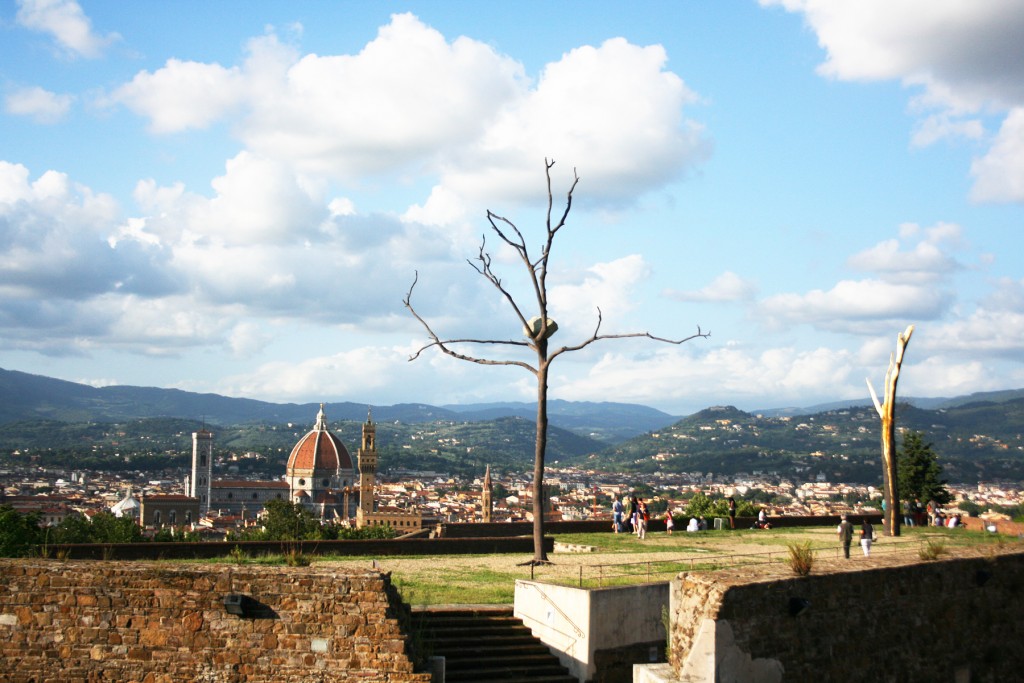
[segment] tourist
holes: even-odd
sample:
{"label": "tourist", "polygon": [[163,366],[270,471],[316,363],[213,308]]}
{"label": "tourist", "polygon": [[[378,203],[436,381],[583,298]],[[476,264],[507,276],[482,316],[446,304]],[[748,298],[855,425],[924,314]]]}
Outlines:
{"label": "tourist", "polygon": [[615,533],[619,533],[622,529],[622,522],[624,506],[617,496],[613,496],[613,502],[612,506],[613,516],[613,521],[612,526]]}
{"label": "tourist", "polygon": [[701,531],[706,531],[708,527],[707,522],[703,515],[698,518],[698,529]]}
{"label": "tourist", "polygon": [[870,556],[871,547],[874,536],[873,527],[866,516],[863,519],[861,530],[861,538],[860,540],[864,555],[866,557]]}
{"label": "tourist", "polygon": [[637,518],[638,530],[637,534],[639,539],[643,541],[646,537],[646,533],[649,519],[648,509],[646,503],[642,500],[638,500],[638,514]]}
{"label": "tourist", "polygon": [[699,523],[697,517],[691,517],[687,526],[686,532],[699,532]]}
{"label": "tourist", "polygon": [[735,529],[736,507],[737,509],[735,498],[731,496],[728,499],[728,513],[729,519],[730,529]]}
{"label": "tourist", "polygon": [[914,525],[913,510],[911,502],[909,500],[905,500],[902,504],[902,509],[904,520],[904,524],[909,527],[913,527]]}
{"label": "tourist", "polygon": [[670,509],[665,511],[665,520],[666,534],[671,535],[674,529],[674,520]]}
{"label": "tourist", "polygon": [[752,528],[761,529],[769,529],[772,527],[768,521],[766,510],[763,508],[761,508],[758,513],[757,519],[754,524]]}
{"label": "tourist", "polygon": [[843,546],[844,555],[846,559],[850,559],[850,548],[853,536],[853,525],[849,522],[845,513],[841,515],[841,521],[837,528],[837,532],[840,540]]}
{"label": "tourist", "polygon": [[631,497],[630,504],[630,511],[629,509],[630,517],[631,533],[636,534],[638,533],[638,525],[639,505],[637,497],[635,495]]}

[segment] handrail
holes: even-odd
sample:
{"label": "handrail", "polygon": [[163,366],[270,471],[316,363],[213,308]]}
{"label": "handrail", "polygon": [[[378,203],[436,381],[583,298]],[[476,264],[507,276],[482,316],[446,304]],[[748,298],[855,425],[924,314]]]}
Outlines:
{"label": "handrail", "polygon": [[522,584],[526,587],[532,588],[538,592],[542,599],[557,611],[562,617],[574,630],[578,638],[582,638],[586,635],[584,631],[577,626],[565,613],[546,593],[533,583],[524,583]]}

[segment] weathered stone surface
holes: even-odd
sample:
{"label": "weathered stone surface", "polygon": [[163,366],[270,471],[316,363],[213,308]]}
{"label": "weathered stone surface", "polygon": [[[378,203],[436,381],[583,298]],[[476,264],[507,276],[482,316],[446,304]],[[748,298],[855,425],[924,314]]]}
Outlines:
{"label": "weathered stone surface", "polygon": [[[5,576],[6,590],[0,593],[0,681],[105,683],[112,680],[151,683],[198,680],[214,683],[287,683],[310,680],[409,683],[430,681],[429,674],[414,674],[396,618],[397,601],[389,577],[375,572],[348,573],[310,568],[183,566],[168,569],[166,565],[107,562],[74,563],[39,560],[0,560],[0,575]],[[244,594],[258,602],[255,616],[241,617],[226,613],[223,600],[226,594]]]}
{"label": "weathered stone surface", "polygon": [[1014,645],[1023,635],[1021,587],[1024,583],[1024,553],[1010,552],[1000,555],[955,557],[942,561],[885,565],[876,560],[861,566],[846,560],[802,578],[780,569],[768,569],[761,575],[732,575],[727,571],[711,573],[684,573],[672,583],[670,661],[677,680],[710,680],[764,683],[793,680],[892,681],[945,680],[1015,680],[1024,666],[1024,651]]}

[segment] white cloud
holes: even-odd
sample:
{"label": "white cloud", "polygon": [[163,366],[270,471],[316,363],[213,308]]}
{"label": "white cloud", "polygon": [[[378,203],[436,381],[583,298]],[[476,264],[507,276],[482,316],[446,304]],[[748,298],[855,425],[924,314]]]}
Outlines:
{"label": "white cloud", "polygon": [[1010,111],[1003,123],[993,145],[983,157],[974,161],[971,168],[971,173],[976,180],[970,197],[977,201],[1024,201],[1024,107],[1016,107]]}
{"label": "white cloud", "polygon": [[951,296],[928,285],[900,284],[873,279],[862,280],[841,280],[829,290],[813,290],[804,294],[782,294],[769,297],[759,303],[759,312],[775,327],[809,324],[823,330],[868,334],[876,332],[882,322],[887,326],[893,321],[920,321],[937,319],[946,311]]}
{"label": "white cloud", "polygon": [[69,95],[60,95],[46,90],[40,87],[19,88],[5,97],[5,110],[10,114],[29,117],[35,122],[43,124],[53,124],[62,120],[69,111],[74,98]]}
{"label": "white cloud", "polygon": [[635,306],[634,291],[637,285],[649,277],[651,271],[641,255],[634,254],[606,263],[599,263],[589,267],[583,275],[571,283],[565,282],[549,286],[549,311],[560,326],[564,334],[591,333],[597,323],[597,311],[599,307],[603,316],[602,333],[611,333],[618,320]]}
{"label": "white cloud", "polygon": [[109,96],[112,102],[121,103],[136,113],[149,119],[151,131],[158,133],[171,133],[193,128],[206,128],[239,105],[246,92],[246,85],[238,68],[223,68],[216,64],[206,64],[169,59],[165,67],[152,73],[140,72],[129,83],[119,87]]}
{"label": "white cloud", "polygon": [[760,0],[762,5],[781,5],[791,12],[802,13],[828,55],[819,70],[823,75],[846,80],[895,80],[921,91],[912,104],[921,111],[939,109],[916,126],[912,141],[915,145],[930,144],[951,134],[979,140],[982,136],[980,119],[969,117],[975,113],[1009,113],[990,151],[971,168],[976,181],[971,196],[978,201],[1024,201],[1024,154],[1020,154],[1024,132],[1019,111],[1024,102],[1024,5],[1016,0],[988,0],[981,2],[945,0]]}
{"label": "white cloud", "polygon": [[894,239],[884,241],[867,250],[852,255],[846,263],[852,268],[877,273],[887,281],[901,283],[929,283],[944,278],[956,270],[958,266],[955,260],[946,254],[935,243],[923,241],[916,244],[911,251],[901,251],[899,241]]}
{"label": "white cloud", "polygon": [[94,32],[90,20],[75,0],[18,0],[19,7],[16,18],[19,24],[29,29],[52,35],[64,52],[73,56],[92,58],[99,57],[107,46],[119,38],[118,34],[112,33],[102,37]]}
{"label": "white cloud", "polygon": [[664,294],[673,300],[688,302],[729,302],[750,300],[756,295],[757,289],[756,284],[730,271],[725,271],[706,286],[698,290],[690,291],[669,290]]}

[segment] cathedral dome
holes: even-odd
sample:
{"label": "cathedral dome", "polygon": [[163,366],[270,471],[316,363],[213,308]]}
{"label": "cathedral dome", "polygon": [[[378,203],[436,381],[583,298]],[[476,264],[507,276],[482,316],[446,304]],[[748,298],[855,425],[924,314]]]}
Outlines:
{"label": "cathedral dome", "polygon": [[329,470],[333,472],[341,471],[345,472],[353,470],[352,460],[345,446],[337,436],[328,430],[322,403],[316,425],[316,426],[299,440],[292,450],[287,463],[288,472],[299,470]]}

